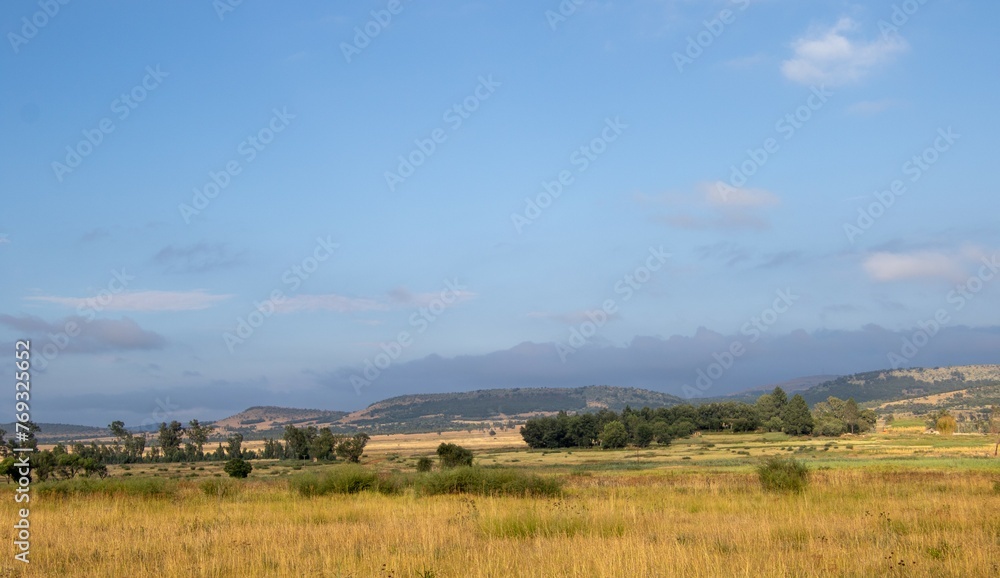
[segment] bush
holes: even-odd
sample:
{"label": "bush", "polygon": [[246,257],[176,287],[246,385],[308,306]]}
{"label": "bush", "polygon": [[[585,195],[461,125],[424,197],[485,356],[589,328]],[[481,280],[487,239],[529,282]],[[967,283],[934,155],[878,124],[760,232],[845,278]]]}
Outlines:
{"label": "bush", "polygon": [[808,468],[802,463],[792,458],[771,457],[757,467],[757,473],[764,490],[774,492],[788,492],[797,493],[803,491],[808,483]]}
{"label": "bush", "polygon": [[246,478],[250,474],[254,467],[248,462],[240,458],[234,458],[226,462],[223,469],[230,477],[237,478]]}
{"label": "bush", "polygon": [[347,464],[330,470],[322,477],[312,474],[302,475],[290,479],[291,488],[297,491],[300,495],[308,497],[332,494],[352,494],[364,491],[376,491],[382,493],[396,493],[400,490],[398,481],[388,479],[382,480],[375,472],[360,466]]}
{"label": "bush", "polygon": [[422,457],[417,460],[416,468],[418,472],[427,472],[431,471],[433,465],[433,461],[428,457]]}
{"label": "bush", "polygon": [[539,476],[512,469],[488,469],[476,467],[462,467],[440,471],[421,478],[417,483],[418,492],[427,495],[466,493],[485,495],[527,496],[556,496],[561,493],[562,485],[557,479]]}
{"label": "bush", "polygon": [[174,496],[177,490],[175,483],[159,478],[145,478],[123,479],[110,478],[104,479],[77,478],[75,479],[40,483],[35,486],[39,495],[71,496],[76,495],[135,496],[159,498]]}
{"label": "bush", "polygon": [[452,468],[460,466],[471,466],[473,461],[473,456],[472,452],[456,444],[448,443],[441,443],[438,447],[436,452],[439,457],[442,468]]}
{"label": "bush", "polygon": [[200,483],[199,486],[203,493],[207,496],[220,498],[235,495],[239,492],[240,487],[237,483],[222,479],[209,479]]}

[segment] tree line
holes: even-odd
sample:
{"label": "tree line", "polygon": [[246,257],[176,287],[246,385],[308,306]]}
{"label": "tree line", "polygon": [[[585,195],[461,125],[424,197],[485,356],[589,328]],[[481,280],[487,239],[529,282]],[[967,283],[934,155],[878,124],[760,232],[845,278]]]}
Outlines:
{"label": "tree line", "polygon": [[25,439],[17,442],[5,439],[6,431],[0,430],[0,476],[12,477],[15,471],[13,449],[17,447],[30,447],[34,449],[31,459],[31,478],[42,481],[95,475],[102,478],[108,475],[107,465],[114,464],[214,461],[227,461],[227,470],[250,473],[245,460],[262,459],[316,460],[333,461],[339,459],[359,463],[370,437],[362,432],[351,435],[333,433],[329,427],[319,428],[312,426],[300,428],[287,424],[280,440],[267,438],[261,451],[243,449],[244,436],[238,432],[218,442],[214,451],[206,451],[207,442],[216,430],[215,426],[191,420],[186,427],[177,420],[161,423],[155,436],[143,432],[133,433],[120,420],[108,424],[113,440],[107,443],[74,443],[68,447],[61,443],[48,450],[39,451],[36,434],[41,430],[37,424],[28,421],[28,432]]}
{"label": "tree line", "polygon": [[766,432],[783,432],[790,435],[818,435],[835,436],[847,433],[859,433],[873,429],[876,421],[873,410],[861,409],[853,399],[843,400],[833,397],[810,408],[804,398],[797,394],[789,398],[784,390],[777,386],[771,393],[761,395],[755,403],[732,401],[698,405],[686,404],[663,408],[634,410],[626,406],[621,413],[605,409],[594,413],[568,414],[562,411],[556,415],[529,419],[521,429],[522,438],[532,448],[594,447],[619,448],[627,446],[646,447],[654,443],[666,445],[674,439],[688,437],[697,431]]}

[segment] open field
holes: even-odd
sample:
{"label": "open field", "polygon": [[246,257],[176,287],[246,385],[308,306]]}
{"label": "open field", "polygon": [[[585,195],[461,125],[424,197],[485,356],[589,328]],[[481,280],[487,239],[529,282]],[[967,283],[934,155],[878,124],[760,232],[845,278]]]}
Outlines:
{"label": "open field", "polygon": [[[574,576],[995,576],[1000,570],[1000,460],[992,458],[993,442],[985,436],[936,436],[895,433],[837,438],[790,438],[780,434],[714,434],[676,441],[670,447],[615,451],[587,450],[527,451],[515,432],[500,432],[494,437],[463,432],[374,437],[362,462],[384,474],[413,471],[416,458],[430,454],[442,440],[474,447],[479,465],[511,467],[565,480],[563,496],[548,498],[453,495],[421,495],[409,489],[390,496],[371,492],[305,498],[290,489],[288,479],[340,466],[258,460],[248,481],[232,481],[233,493],[219,497],[201,490],[205,480],[223,477],[219,463],[149,464],[110,468],[115,481],[166,478],[152,491],[57,495],[37,486],[32,501],[32,563],[29,569],[11,561],[12,551],[0,561],[0,576],[252,576],[435,577]],[[811,484],[803,494],[768,494],[761,490],[752,469],[763,455],[791,455],[811,468]],[[12,486],[1,490],[13,508]]]}

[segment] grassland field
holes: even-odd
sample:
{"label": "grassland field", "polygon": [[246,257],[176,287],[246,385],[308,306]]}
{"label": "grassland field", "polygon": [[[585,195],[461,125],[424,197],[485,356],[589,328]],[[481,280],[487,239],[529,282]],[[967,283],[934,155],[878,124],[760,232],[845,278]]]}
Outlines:
{"label": "grassland field", "polygon": [[[0,578],[28,576],[217,577],[560,577],[995,576],[1000,575],[1000,459],[992,457],[995,440],[983,435],[932,436],[903,426],[883,433],[831,438],[788,437],[782,434],[706,434],[640,450],[528,450],[517,432],[417,434],[372,437],[361,463],[385,476],[414,472],[417,458],[431,455],[442,440],[457,443],[475,451],[477,466],[510,468],[564,481],[558,496],[422,495],[412,490],[389,495],[373,492],[305,497],[291,488],[290,480],[344,466],[258,459],[248,480],[228,480],[217,461],[111,466],[106,491],[56,492],[47,483],[34,485],[31,505],[32,564],[16,563],[11,539],[0,565]],[[762,457],[791,455],[810,467],[810,486],[799,495],[763,492],[753,470]],[[13,484],[0,484],[0,497],[15,511]],[[226,492],[207,493],[205,480],[219,480]]]}

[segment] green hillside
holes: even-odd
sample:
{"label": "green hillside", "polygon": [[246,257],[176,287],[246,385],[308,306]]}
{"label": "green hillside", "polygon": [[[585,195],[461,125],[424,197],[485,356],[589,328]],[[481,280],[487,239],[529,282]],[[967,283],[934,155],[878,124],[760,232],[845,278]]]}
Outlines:
{"label": "green hillside", "polygon": [[876,371],[843,376],[807,389],[801,392],[810,405],[832,396],[844,399],[853,398],[860,403],[871,405],[875,402],[896,401],[967,389],[989,388],[1000,384],[1000,365],[974,365],[937,368],[920,368]]}

